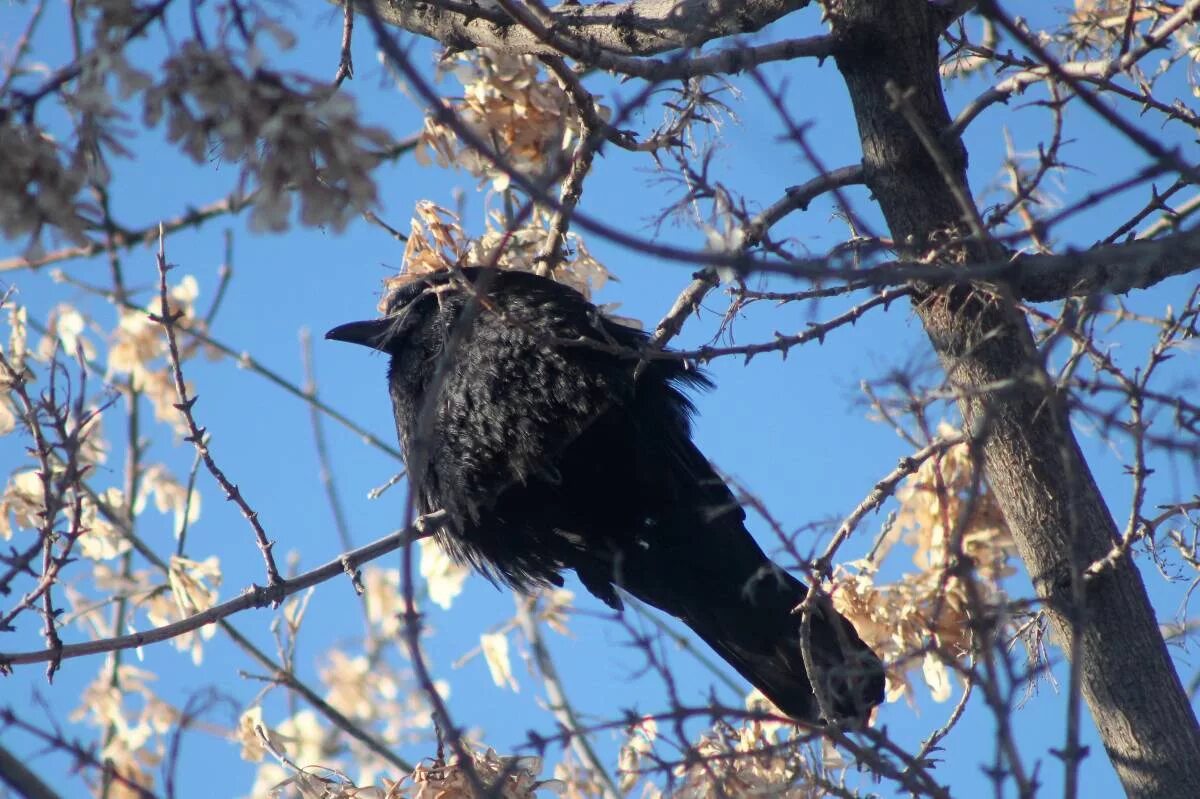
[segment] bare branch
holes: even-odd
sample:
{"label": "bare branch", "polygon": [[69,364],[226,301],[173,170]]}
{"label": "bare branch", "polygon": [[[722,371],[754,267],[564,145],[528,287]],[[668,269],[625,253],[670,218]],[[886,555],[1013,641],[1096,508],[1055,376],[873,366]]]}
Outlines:
{"label": "bare branch", "polygon": [[[862,165],[851,165],[828,171],[803,184],[786,189],[785,196],[753,218],[744,227],[743,244],[746,249],[754,247],[762,241],[768,230],[793,211],[806,209],[812,200],[828,191],[863,182]],[[687,316],[699,307],[705,296],[719,283],[715,270],[710,267],[697,273],[677,298],[668,312],[657,325],[650,341],[652,347],[662,348],[680,331]]]}
{"label": "bare branch", "polygon": [[61,799],[61,795],[52,790],[34,771],[27,766],[25,760],[16,756],[6,748],[0,746],[0,779],[19,795],[28,799]]}
{"label": "bare branch", "polygon": [[[958,114],[952,126],[953,131],[960,132],[988,107],[998,102],[1007,102],[1011,95],[1021,93],[1027,86],[1044,80],[1068,77],[1093,83],[1107,91],[1115,91],[1130,99],[1144,103],[1156,103],[1164,113],[1195,125],[1200,121],[1194,113],[1185,107],[1167,106],[1156,101],[1151,95],[1137,95],[1111,81],[1111,77],[1128,70],[1144,57],[1163,46],[1178,29],[1200,13],[1200,0],[1191,0],[1154,30],[1143,37],[1140,46],[1129,50],[1116,59],[1066,63],[1049,66],[1035,66],[1010,76],[979,96]],[[972,47],[974,51],[988,58],[995,58],[999,55],[987,48]],[[1012,61],[1006,57],[1005,62]]]}
{"label": "bare branch", "polygon": [[[70,644],[54,649],[14,653],[0,653],[0,673],[10,672],[12,666],[54,660],[63,660],[100,653],[131,649],[171,639],[227,618],[245,609],[262,607],[268,602],[263,588],[253,584],[237,597],[176,622],[136,633],[77,644]],[[288,580],[271,593],[280,599],[343,574],[352,573],[361,565],[431,534],[445,518],[444,511],[437,511],[417,518],[412,525],[338,557],[316,568]]]}
{"label": "bare branch", "polygon": [[804,184],[786,189],[785,196],[771,205],[757,216],[746,226],[745,235],[746,246],[753,246],[760,242],[767,230],[793,211],[798,210],[806,210],[810,202],[817,197],[830,191],[852,185],[863,184],[864,178],[861,163],[838,168],[817,176]]}
{"label": "bare branch", "polygon": [[246,194],[240,188],[226,197],[203,206],[190,208],[185,212],[169,220],[153,223],[138,230],[115,230],[110,241],[92,241],[86,244],[66,247],[48,252],[33,258],[17,256],[0,260],[0,273],[26,269],[33,269],[53,263],[80,258],[88,258],[103,252],[111,246],[116,249],[130,249],[139,244],[149,244],[155,240],[161,227],[167,233],[200,226],[211,219],[239,212],[253,202],[256,193]]}
{"label": "bare branch", "polygon": [[339,86],[347,79],[352,79],[354,71],[351,49],[353,32],[354,12],[353,4],[349,2],[344,2],[343,30],[339,56],[339,64],[332,84]]}
{"label": "bare branch", "polygon": [[1169,277],[1188,273],[1200,268],[1200,227],[1189,231],[1158,239],[1105,246],[1053,255],[1021,256],[1012,263],[1014,277],[1012,284],[1017,295],[1028,301],[1048,301],[1073,296],[1084,296],[1096,294],[1123,294],[1135,289],[1147,288]]}
{"label": "bare branch", "polygon": [[[185,334],[214,349],[236,362],[238,366],[262,377],[288,394],[310,404],[327,416],[356,434],[362,442],[378,449],[399,460],[403,460],[401,452],[393,445],[382,440],[341,412],[333,408],[320,399],[305,392],[303,388],[288,380],[278,372],[269,368],[255,358],[247,351],[239,351],[232,346],[211,336],[196,325],[182,330]],[[126,309],[140,312],[144,310],[126,298],[120,297],[115,293],[74,279],[61,273],[56,279],[95,295],[101,296],[118,306]]]}
{"label": "bare branch", "polygon": [[[1160,163],[1168,165],[1194,181],[1200,180],[1200,171],[1185,161],[1176,149],[1169,149],[1112,110],[1106,103],[1082,85],[1081,79],[1065,71],[1063,67],[1042,45],[1016,24],[1014,20],[1000,10],[995,0],[980,0],[980,12],[994,21],[1043,62],[1051,75],[1069,86],[1084,103],[1101,117],[1114,129],[1120,132],[1131,142]],[[1180,25],[1200,12],[1200,2],[1192,0],[1180,12],[1174,25]],[[1160,46],[1160,42],[1154,41],[1150,44],[1154,47]]]}
{"label": "bare branch", "polygon": [[590,171],[596,150],[603,140],[603,128],[595,127],[592,121],[597,117],[594,99],[561,58],[548,56],[542,59],[559,80],[564,90],[579,112],[581,129],[578,142],[570,160],[569,167],[560,189],[559,204],[551,221],[549,233],[539,250],[536,259],[538,274],[549,275],[559,266],[562,259],[571,218],[583,192],[583,183]]}
{"label": "bare branch", "polygon": [[[198,397],[189,395],[182,371],[181,359],[175,331],[182,312],[173,311],[170,306],[167,276],[168,267],[164,249],[165,235],[160,232],[157,262],[159,277],[159,287],[160,311],[158,315],[151,314],[150,318],[163,326],[167,338],[170,368],[179,402],[174,406],[181,414],[188,429],[188,435],[184,440],[192,443],[210,473],[224,491],[226,499],[235,503],[252,528],[267,571],[268,591],[275,592],[283,583],[272,553],[274,541],[269,540],[257,514],[243,496],[239,486],[231,482],[215,461],[209,449],[207,430],[196,423],[192,409]],[[274,598],[273,602],[278,603],[279,598]]]}
{"label": "bare branch", "polygon": [[777,333],[772,341],[751,344],[722,347],[706,346],[691,350],[682,350],[659,354],[655,357],[691,360],[706,362],[718,357],[741,355],[748,361],[757,355],[778,351],[785,357],[792,347],[816,340],[821,342],[827,334],[840,327],[853,324],[872,308],[886,307],[896,299],[910,295],[913,291],[907,286],[887,289],[834,317],[824,322],[809,324],[806,330],[795,335],[785,336]]}
{"label": "bare branch", "polygon": [[879,508],[887,498],[893,495],[901,481],[916,471],[925,460],[963,442],[965,438],[961,435],[938,438],[922,449],[901,459],[896,468],[875,484],[868,496],[847,516],[838,529],[823,555],[814,564],[813,569],[816,574],[827,577],[831,573],[833,557],[838,549],[857,527],[863,518],[870,512]]}
{"label": "bare branch", "polygon": [[581,760],[600,782],[602,799],[619,799],[622,794],[592,746],[574,709],[567,697],[555,664],[541,635],[540,622],[534,615],[538,599],[530,597],[517,597],[517,620],[531,650],[534,662],[541,675],[550,709],[563,729],[574,734],[569,741]]}
{"label": "bare branch", "polygon": [[[561,31],[587,53],[587,63],[606,68],[604,56],[647,56],[697,46],[721,37],[754,32],[786,15],[809,5],[811,0],[752,0],[743,3],[726,0],[629,0],[623,3],[563,4],[545,12],[547,27]],[[358,0],[357,7],[389,24],[436,40],[455,50],[484,46],[515,54],[560,55],[560,51],[498,9],[480,4],[442,0],[434,2],[414,2],[410,0],[371,3]]]}

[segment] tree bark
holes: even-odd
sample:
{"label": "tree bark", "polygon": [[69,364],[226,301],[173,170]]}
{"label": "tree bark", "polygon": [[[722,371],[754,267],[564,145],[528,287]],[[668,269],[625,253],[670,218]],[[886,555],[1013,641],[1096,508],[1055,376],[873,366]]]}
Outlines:
{"label": "tree bark", "polygon": [[[1109,756],[1129,797],[1200,797],[1200,729],[1160,632],[1139,571],[1127,556],[1095,578],[1084,578],[1085,567],[1108,554],[1119,534],[1073,435],[1065,405],[1042,367],[1027,322],[1008,299],[966,286],[927,291],[913,303],[951,383],[962,393],[959,406],[969,431],[980,436],[986,473],[1059,642],[1074,661],[1083,694]],[[849,89],[863,146],[865,179],[885,215],[893,238],[909,257],[919,257],[968,229],[970,194],[965,172],[967,157],[961,141],[936,138],[950,123],[938,75],[937,38],[944,22],[927,0],[841,0],[826,3],[837,42],[835,57]],[[904,92],[910,118],[916,116],[939,143],[940,158],[934,159],[894,100],[897,88]],[[988,260],[987,246],[976,243],[957,253],[966,260]]]}

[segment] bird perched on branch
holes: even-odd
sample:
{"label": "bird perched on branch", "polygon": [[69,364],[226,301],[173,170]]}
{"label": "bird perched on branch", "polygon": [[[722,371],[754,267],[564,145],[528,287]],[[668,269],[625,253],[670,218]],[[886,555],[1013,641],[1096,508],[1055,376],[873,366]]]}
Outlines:
{"label": "bird perched on branch", "polygon": [[575,289],[533,274],[485,267],[413,275],[389,296],[385,317],[334,327],[325,337],[369,346],[391,355],[388,379],[398,431],[421,513],[444,508],[449,518],[438,541],[457,560],[521,591],[562,583],[561,571],[572,568],[589,591],[616,611],[622,608],[620,589],[682,620],[780,709],[797,720],[864,719],[883,698],[884,675],[879,659],[828,602],[817,603],[811,614],[810,656],[816,675],[806,671],[797,608],[807,594],[806,586],[769,560],[744,526],[744,513],[732,493],[691,440],[692,405],[682,389],[710,388],[711,380],[679,359],[655,358],[639,363],[648,341],[644,333],[611,321]]}

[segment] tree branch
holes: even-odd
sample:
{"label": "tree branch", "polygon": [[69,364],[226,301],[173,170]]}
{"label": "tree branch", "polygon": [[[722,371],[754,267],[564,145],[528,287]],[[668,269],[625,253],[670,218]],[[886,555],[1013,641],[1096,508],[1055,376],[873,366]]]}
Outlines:
{"label": "tree branch", "polygon": [[0,781],[12,788],[18,795],[27,799],[61,799],[61,795],[52,790],[35,772],[26,765],[26,761],[18,757],[0,745]]}
{"label": "tree branch", "polygon": [[[176,622],[141,632],[77,644],[64,645],[60,648],[7,654],[0,652],[0,673],[10,672],[12,666],[58,659],[64,660],[93,654],[134,648],[171,639],[224,619],[247,608],[265,606],[267,590],[255,585],[245,590],[237,597]],[[270,598],[278,600],[344,573],[353,574],[359,566],[431,533],[446,517],[442,510],[417,518],[412,525],[338,557],[317,568],[293,578],[270,590]]]}
{"label": "tree branch", "polygon": [[961,285],[980,281],[1002,283],[1020,300],[1043,302],[1101,294],[1123,294],[1136,289],[1148,288],[1167,278],[1200,270],[1200,227],[1167,237],[1092,247],[1058,254],[1019,255],[1007,260],[978,261],[954,267],[909,261],[893,261],[855,272],[830,268],[826,272],[813,271],[814,264],[802,264],[803,270],[769,269],[758,270],[804,277],[841,276],[862,287],[898,286],[911,281],[920,281],[932,286]]}
{"label": "tree branch", "polygon": [[1200,267],[1200,227],[1165,238],[1110,245],[1052,255],[1021,256],[1012,265],[1016,274],[1012,284],[1017,295],[1028,301],[1049,301],[1068,297],[1101,294],[1122,294],[1132,290],[1147,288],[1169,277],[1194,271]]}
{"label": "tree branch", "polygon": [[[564,4],[545,11],[547,25],[575,42],[589,53],[588,63],[603,67],[602,54],[621,56],[646,56],[700,45],[721,37],[754,32],[791,12],[807,6],[812,0],[751,0],[742,3],[731,0],[629,0],[623,3]],[[385,23],[437,40],[454,50],[485,46],[509,53],[560,55],[558,50],[493,6],[447,0],[424,2],[409,0],[356,0],[357,9],[376,14]]]}

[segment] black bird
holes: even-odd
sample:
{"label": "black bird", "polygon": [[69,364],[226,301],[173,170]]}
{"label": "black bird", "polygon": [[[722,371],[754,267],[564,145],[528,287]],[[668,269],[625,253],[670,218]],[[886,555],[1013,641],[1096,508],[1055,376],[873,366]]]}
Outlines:
{"label": "black bird", "polygon": [[[607,319],[582,294],[558,282],[528,273],[477,267],[412,276],[389,296],[385,317],[334,327],[325,337],[369,346],[391,355],[388,379],[398,431],[421,513],[445,508],[449,520],[439,534],[440,543],[457,560],[521,591],[562,583],[561,570],[574,569],[587,589],[612,608],[623,608],[617,587],[683,621],[778,707],[796,720],[815,721],[822,716],[802,659],[799,616],[792,613],[808,592],[806,586],[769,560],[744,526],[744,513],[730,490],[690,439],[692,405],[681,389],[710,388],[710,379],[678,359],[651,359],[637,369],[647,335]],[[811,616],[811,653],[832,712],[840,719],[864,719],[883,698],[884,677],[880,661],[844,618],[826,605]]]}

